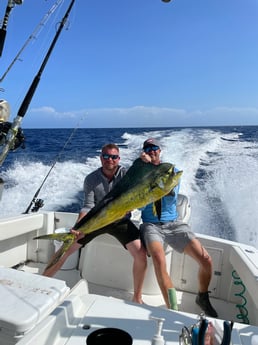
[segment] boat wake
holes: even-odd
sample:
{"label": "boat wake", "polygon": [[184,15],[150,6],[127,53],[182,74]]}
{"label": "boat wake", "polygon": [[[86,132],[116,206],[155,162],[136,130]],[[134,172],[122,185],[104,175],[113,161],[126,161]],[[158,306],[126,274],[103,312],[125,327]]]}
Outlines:
{"label": "boat wake", "polygon": [[[257,225],[258,221],[257,207],[258,199],[258,174],[258,149],[255,141],[246,141],[242,138],[238,140],[233,140],[240,134],[235,132],[224,133],[218,129],[186,128],[187,129],[139,130],[121,130],[114,141],[120,146],[121,163],[128,167],[140,153],[142,144],[146,137],[157,137],[162,145],[162,161],[171,162],[184,171],[181,183],[181,192],[190,198],[192,209],[191,224],[194,231],[227,239],[234,240],[258,247]],[[99,150],[95,144],[92,152],[86,144],[85,150],[80,151],[80,159],[72,160],[71,158],[57,163],[41,190],[39,197],[44,200],[43,210],[51,210],[73,212],[78,212],[82,204],[83,195],[82,188],[85,175],[100,166],[99,157]],[[43,161],[36,161],[28,156],[22,160],[15,161],[0,173],[5,182],[5,187],[1,202],[0,217],[23,213],[26,209],[50,168],[50,165]],[[108,137],[101,140],[105,142],[109,141]],[[99,140],[96,135],[95,142]],[[228,140],[221,139],[222,136]]]}

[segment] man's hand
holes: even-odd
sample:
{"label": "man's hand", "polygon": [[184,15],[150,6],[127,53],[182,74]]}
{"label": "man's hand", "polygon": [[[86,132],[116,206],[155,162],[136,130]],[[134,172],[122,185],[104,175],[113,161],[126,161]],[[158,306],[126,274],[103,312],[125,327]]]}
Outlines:
{"label": "man's hand", "polygon": [[80,231],[71,229],[70,232],[74,235],[76,236],[76,240],[78,240],[84,237],[84,234],[81,232]]}
{"label": "man's hand", "polygon": [[151,157],[147,154],[144,152],[142,152],[140,156],[140,157],[142,160],[142,161],[146,163],[150,163],[151,161]]}

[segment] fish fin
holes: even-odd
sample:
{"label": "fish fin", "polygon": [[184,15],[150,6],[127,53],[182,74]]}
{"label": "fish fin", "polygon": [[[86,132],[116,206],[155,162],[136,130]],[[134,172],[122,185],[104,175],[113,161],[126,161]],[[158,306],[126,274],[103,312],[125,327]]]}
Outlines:
{"label": "fish fin", "polygon": [[161,219],[161,215],[162,207],[161,199],[157,200],[153,203],[153,212],[155,216],[157,216],[159,220]]}
{"label": "fish fin", "polygon": [[74,234],[70,233],[54,233],[53,234],[49,234],[38,236],[33,238],[34,240],[37,239],[56,240],[59,241],[66,242],[70,240],[75,238],[76,236]]}
{"label": "fish fin", "polygon": [[155,202],[153,202],[152,207],[152,211],[154,216],[157,216],[157,212]]}

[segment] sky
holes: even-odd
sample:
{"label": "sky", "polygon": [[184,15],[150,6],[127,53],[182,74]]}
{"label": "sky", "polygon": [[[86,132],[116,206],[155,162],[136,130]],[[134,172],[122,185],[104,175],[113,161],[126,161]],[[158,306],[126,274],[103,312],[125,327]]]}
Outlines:
{"label": "sky", "polygon": [[[258,0],[173,0],[167,3],[159,0],[75,0],[71,13],[49,57],[22,122],[22,128],[58,128],[173,127],[239,125],[258,125]],[[0,58],[0,98],[8,101],[11,107],[10,122],[15,118],[33,80],[37,75],[55,35],[57,29],[69,5],[71,0],[24,0],[22,4],[14,6],[9,18],[3,52]],[[0,21],[3,19],[8,0],[0,0]],[[7,69],[16,58],[11,68]],[[24,45],[22,52],[16,57]]]}

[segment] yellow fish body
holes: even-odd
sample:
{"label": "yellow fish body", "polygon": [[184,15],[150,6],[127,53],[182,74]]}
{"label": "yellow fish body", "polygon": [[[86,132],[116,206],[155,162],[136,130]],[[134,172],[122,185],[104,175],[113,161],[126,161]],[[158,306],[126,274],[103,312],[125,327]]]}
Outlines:
{"label": "yellow fish body", "polygon": [[[73,228],[87,235],[124,217],[129,212],[135,209],[143,207],[149,203],[157,201],[167,194],[177,185],[182,174],[182,171],[175,171],[174,165],[167,163],[162,163],[159,165],[154,165],[150,163],[145,163],[138,157],[134,162],[125,175],[104,198],[81,219]],[[74,234],[50,234],[37,237],[34,239],[54,239],[65,242],[59,250],[55,262],[51,262],[47,265],[50,267],[61,257],[76,240]]]}

